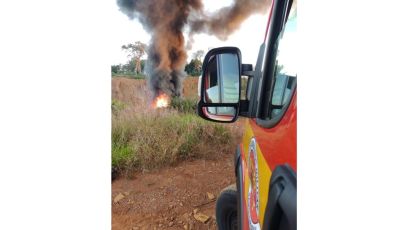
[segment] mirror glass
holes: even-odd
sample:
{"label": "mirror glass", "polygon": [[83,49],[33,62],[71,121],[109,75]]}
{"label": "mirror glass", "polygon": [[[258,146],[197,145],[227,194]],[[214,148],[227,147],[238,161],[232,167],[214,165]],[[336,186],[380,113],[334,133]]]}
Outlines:
{"label": "mirror glass", "polygon": [[231,121],[235,118],[236,114],[236,109],[233,107],[215,107],[209,106],[207,107],[203,107],[202,110],[204,115],[209,118],[213,120],[222,121]]}
{"label": "mirror glass", "polygon": [[239,98],[240,93],[239,84],[240,77],[239,68],[239,58],[237,54],[231,53],[224,53],[212,56],[209,61],[205,75],[205,95],[204,101],[207,103],[239,103]]}

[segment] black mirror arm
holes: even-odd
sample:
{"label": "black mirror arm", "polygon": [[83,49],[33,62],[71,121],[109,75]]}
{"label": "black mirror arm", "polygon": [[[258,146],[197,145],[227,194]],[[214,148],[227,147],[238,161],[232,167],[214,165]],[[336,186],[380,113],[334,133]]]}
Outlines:
{"label": "black mirror arm", "polygon": [[242,71],[242,74],[243,76],[254,77],[256,73],[256,71]]}
{"label": "black mirror arm", "polygon": [[247,109],[249,106],[249,100],[240,100],[240,104],[239,108],[240,108],[239,112],[239,116],[248,117],[249,117],[249,113]]}
{"label": "black mirror arm", "polygon": [[242,71],[241,75],[245,76],[252,77],[255,75],[255,71],[253,71],[253,67],[252,64],[242,64],[241,67]]}
{"label": "black mirror arm", "polygon": [[[241,75],[243,76],[247,76],[248,78],[252,78],[255,76],[256,72],[256,71],[253,70],[253,68],[252,64],[242,64],[241,68],[242,70]],[[240,108],[239,112],[239,116],[248,117],[250,116],[248,109],[249,107],[249,100],[240,100],[240,104],[239,108]]]}

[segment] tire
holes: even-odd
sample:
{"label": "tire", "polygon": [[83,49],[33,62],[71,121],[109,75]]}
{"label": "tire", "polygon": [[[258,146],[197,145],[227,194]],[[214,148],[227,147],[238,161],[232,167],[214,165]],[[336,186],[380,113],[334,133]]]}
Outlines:
{"label": "tire", "polygon": [[222,191],[218,198],[216,205],[216,219],[217,225],[219,230],[229,230],[238,229],[238,223],[237,200],[237,192],[235,188],[236,187],[229,186]]}

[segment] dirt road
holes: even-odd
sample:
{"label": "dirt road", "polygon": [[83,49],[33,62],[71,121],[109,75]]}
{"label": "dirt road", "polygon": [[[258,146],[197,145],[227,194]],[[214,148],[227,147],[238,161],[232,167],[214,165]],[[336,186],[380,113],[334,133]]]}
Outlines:
{"label": "dirt road", "polygon": [[[198,160],[187,162],[183,162],[176,166],[150,172],[138,173],[131,179],[122,178],[115,180],[112,184],[112,230],[135,229],[216,229],[215,214],[215,207],[216,199],[221,189],[235,182],[233,166],[233,153],[231,154],[222,154],[217,160]],[[206,215],[209,219],[204,223],[196,219],[198,213]]]}

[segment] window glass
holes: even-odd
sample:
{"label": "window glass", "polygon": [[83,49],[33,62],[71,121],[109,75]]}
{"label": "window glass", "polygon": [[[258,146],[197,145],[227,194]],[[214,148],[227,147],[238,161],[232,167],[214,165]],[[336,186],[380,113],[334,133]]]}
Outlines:
{"label": "window glass", "polygon": [[206,96],[205,101],[212,103],[237,103],[239,100],[239,95],[240,91],[239,86],[239,63],[238,56],[234,54],[219,54],[210,60],[208,68],[208,80],[206,84]]}
{"label": "window glass", "polygon": [[279,37],[277,55],[274,71],[275,82],[274,83],[271,100],[271,110],[270,118],[273,118],[282,112],[286,104],[290,102],[291,94],[294,87],[296,83],[297,69],[296,39],[296,21],[297,17],[296,10],[296,6],[294,5],[291,10],[287,21],[284,28]]}
{"label": "window glass", "polygon": [[209,62],[208,65],[208,74],[206,74],[206,79],[205,84],[206,90],[205,101],[208,102],[219,102],[220,100],[220,96],[218,86],[217,64],[216,58],[212,57]]}
{"label": "window glass", "polygon": [[[206,91],[205,96],[205,102],[212,103],[235,103],[239,102],[239,96],[240,92],[239,85],[240,76],[239,71],[239,59],[237,55],[232,53],[221,53],[223,54],[218,54],[211,58],[208,64],[208,73],[206,73],[207,79],[206,77],[205,87]],[[207,113],[215,115],[229,115],[236,114],[236,110],[232,107],[214,107],[208,107]]]}
{"label": "window glass", "polygon": [[220,75],[222,87],[222,98],[221,102],[226,103],[237,103],[239,100],[239,69],[238,56],[235,54],[222,54],[218,55]]}
{"label": "window glass", "polygon": [[297,50],[296,43],[297,45],[296,39],[297,35],[296,33],[297,19],[296,8],[293,8],[290,13],[287,21],[285,27],[280,36],[279,44],[277,54],[277,69],[280,73],[295,77],[297,73]]}

